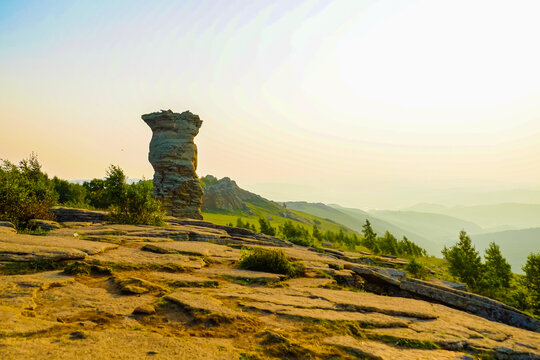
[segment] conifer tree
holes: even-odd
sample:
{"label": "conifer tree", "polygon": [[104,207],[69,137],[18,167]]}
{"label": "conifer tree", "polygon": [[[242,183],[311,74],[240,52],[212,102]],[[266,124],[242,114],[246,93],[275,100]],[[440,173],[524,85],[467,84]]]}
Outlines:
{"label": "conifer tree", "polygon": [[376,239],[377,234],[374,232],[368,219],[366,219],[366,221],[364,225],[363,226],[362,235],[363,233],[364,238],[363,245],[372,250],[374,250],[377,248]]}
{"label": "conifer tree", "polygon": [[463,229],[459,235],[459,240],[457,244],[448,249],[446,247],[441,251],[445,258],[449,263],[449,272],[472,289],[477,290],[481,287],[482,267],[480,256],[473,245],[470,238]]}
{"label": "conifer tree", "polygon": [[276,229],[273,227],[272,227],[270,223],[267,219],[261,217],[259,218],[260,232],[267,235],[274,236],[276,235]]}
{"label": "conifer tree", "polygon": [[485,252],[484,278],[486,289],[489,293],[494,293],[503,289],[508,289],[510,286],[510,281],[512,277],[511,267],[501,253],[498,245],[492,242],[489,247]]}
{"label": "conifer tree", "polygon": [[536,314],[540,314],[540,252],[536,254],[532,253],[528,256],[526,264],[524,265],[522,269],[525,273],[525,283],[527,287],[532,295],[533,299],[533,308]]}

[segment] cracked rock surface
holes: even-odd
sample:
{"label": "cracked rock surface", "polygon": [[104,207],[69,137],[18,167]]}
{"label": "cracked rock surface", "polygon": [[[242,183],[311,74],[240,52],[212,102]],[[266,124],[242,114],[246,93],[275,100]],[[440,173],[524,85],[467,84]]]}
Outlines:
{"label": "cracked rock surface", "polygon": [[[0,256],[19,251],[19,257],[5,255],[0,266],[0,359],[280,359],[453,359],[484,358],[507,359],[540,359],[540,333],[495,321],[409,293],[395,293],[402,296],[382,295],[364,290],[363,284],[371,281],[382,290],[408,280],[397,268],[385,270],[375,267],[358,269],[363,265],[272,238],[203,222],[180,223],[171,221],[164,227],[67,222],[45,236],[20,235],[10,231],[0,232]],[[243,246],[282,250],[293,260],[303,262],[307,269],[303,276],[290,278],[277,274],[238,269]],[[58,257],[57,254],[79,254],[75,257]],[[28,256],[39,256],[39,261],[28,261]],[[345,276],[348,282],[339,282]]]}

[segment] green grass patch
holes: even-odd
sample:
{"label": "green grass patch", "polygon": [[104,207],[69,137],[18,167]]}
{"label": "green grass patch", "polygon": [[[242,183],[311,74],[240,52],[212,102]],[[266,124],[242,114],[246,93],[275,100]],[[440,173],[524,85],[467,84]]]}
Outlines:
{"label": "green grass patch", "polygon": [[317,225],[320,230],[329,230],[337,232],[341,229],[346,233],[353,233],[354,231],[345,227],[341,224],[334,222],[309,214],[295,210],[289,210],[290,217],[284,217],[282,216],[287,210],[277,204],[268,206],[263,203],[245,203],[249,208],[249,212],[206,211],[202,213],[205,221],[212,222],[219,225],[236,224],[236,220],[240,217],[242,221],[255,225],[258,230],[259,226],[259,218],[271,218],[270,222],[273,227],[284,225],[286,221],[291,221],[296,225],[301,225],[307,230],[311,231],[313,225]]}
{"label": "green grass patch", "polygon": [[173,287],[190,288],[216,288],[220,285],[218,281],[210,281],[212,280],[204,281],[182,281],[178,280],[176,281],[167,282],[169,283],[167,284]]}
{"label": "green grass patch", "polygon": [[39,260],[34,260],[27,262],[15,262],[7,263],[1,266],[0,267],[0,274],[6,275],[10,275],[31,274],[40,272],[56,270],[63,269],[65,265],[65,262],[62,262],[50,260],[41,259]]}
{"label": "green grass patch", "polygon": [[243,269],[250,270],[267,272],[287,275],[290,277],[295,277],[303,275],[305,272],[305,267],[303,263],[299,262],[291,262],[282,250],[274,250],[259,248],[255,248],[244,252],[240,260],[239,267]]}
{"label": "green grass patch", "polygon": [[43,230],[43,229],[39,227],[35,227],[33,228],[25,228],[18,231],[18,234],[22,234],[38,236],[43,236],[47,235],[50,231],[51,230]]}
{"label": "green grass patch", "polygon": [[64,267],[64,273],[71,275],[100,275],[104,276],[113,274],[113,270],[111,268],[104,266],[84,263],[82,262],[74,262]]}
{"label": "green grass patch", "polygon": [[365,335],[368,339],[383,342],[395,346],[403,348],[414,349],[418,349],[435,350],[441,348],[437,344],[432,341],[426,340],[421,340],[402,338],[388,335],[384,335],[374,334],[369,333]]}
{"label": "green grass patch", "polygon": [[448,268],[448,263],[446,260],[432,256],[425,257],[417,257],[416,260],[418,263],[427,269],[429,269],[436,274],[432,274],[426,275],[426,278],[437,278],[443,280],[449,281],[456,282],[456,279],[449,273]]}
{"label": "green grass patch", "polygon": [[114,272],[136,270],[146,270],[166,272],[172,273],[185,272],[185,269],[181,265],[177,264],[143,264],[117,263],[111,263],[94,260],[88,263],[91,265],[97,265],[106,267],[110,268]]}

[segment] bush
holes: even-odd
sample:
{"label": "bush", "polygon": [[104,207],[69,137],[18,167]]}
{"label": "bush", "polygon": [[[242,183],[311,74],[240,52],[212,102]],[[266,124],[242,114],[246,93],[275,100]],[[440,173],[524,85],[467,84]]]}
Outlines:
{"label": "bush", "polygon": [[122,187],[118,186],[113,187],[111,192],[107,193],[108,189],[105,190],[111,204],[109,208],[110,213],[109,216],[111,221],[119,223],[155,225],[159,226],[163,225],[165,215],[161,208],[161,203],[152,197],[153,186],[152,181],[144,180],[134,184],[128,185],[124,183]]}
{"label": "bush", "polygon": [[74,183],[70,183],[69,181],[61,179],[55,176],[52,180],[54,190],[58,196],[58,204],[74,207],[88,207],[86,199],[87,192],[86,188],[82,185]]}
{"label": "bush", "polygon": [[35,154],[31,154],[28,159],[23,159],[17,166],[7,160],[3,160],[0,166],[0,220],[4,220],[11,221],[19,229],[25,229],[28,225],[28,221],[35,218],[44,219],[52,219],[53,217],[49,209],[55,204],[57,197],[52,184],[47,175],[41,171],[41,167]]}
{"label": "bush", "polygon": [[409,262],[405,268],[406,271],[416,278],[422,279],[426,277],[428,273],[426,268],[421,264],[414,259],[416,258],[412,258]]}
{"label": "bush", "polygon": [[250,224],[246,219],[246,222],[244,222],[243,223],[242,218],[238,217],[236,223],[236,227],[238,228],[242,228],[256,232],[256,229],[254,224]]}
{"label": "bush", "polygon": [[267,219],[260,217],[259,220],[260,229],[260,233],[272,236],[275,236],[276,234],[276,229],[273,227],[272,227],[270,223]]}
{"label": "bush", "polygon": [[94,179],[89,182],[84,181],[83,186],[86,191],[86,201],[94,208],[101,209],[105,209],[109,207],[108,201],[105,196],[105,181],[102,179]]}
{"label": "bush", "polygon": [[301,276],[305,271],[305,267],[303,263],[299,262],[291,262],[282,250],[273,250],[260,248],[256,248],[243,254],[240,260],[239,267],[248,270],[268,272],[286,275],[290,277]]}
{"label": "bush", "polygon": [[83,184],[86,191],[88,204],[96,208],[109,209],[109,218],[112,222],[131,224],[163,225],[165,215],[161,208],[161,203],[152,197],[153,183],[149,180],[144,180],[134,184],[126,184],[126,177],[122,169],[112,164],[107,171],[107,177],[104,179],[94,179]]}
{"label": "bush", "polygon": [[283,238],[295,244],[305,246],[312,246],[313,242],[309,233],[306,229],[299,225],[295,226],[292,222],[287,220],[283,225],[278,228]]}

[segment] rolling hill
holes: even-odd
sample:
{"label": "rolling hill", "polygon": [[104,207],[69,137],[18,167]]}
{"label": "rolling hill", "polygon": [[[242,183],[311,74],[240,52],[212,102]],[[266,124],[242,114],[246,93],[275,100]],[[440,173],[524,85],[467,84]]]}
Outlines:
{"label": "rolling hill", "polygon": [[407,230],[396,225],[374,216],[368,213],[358,209],[352,209],[341,207],[334,205],[331,206],[320,203],[296,202],[286,202],[285,205],[290,209],[294,209],[343,224],[354,230],[361,232],[366,219],[369,220],[373,228],[379,235],[383,235],[385,231],[388,231],[398,238],[405,236],[427,250],[429,253],[436,254],[440,251],[439,246],[433,242],[415,232]]}
{"label": "rolling hill", "polygon": [[450,239],[456,239],[460,231],[464,230],[470,233],[477,233],[483,230],[480,226],[474,223],[457,218],[441,214],[423,212],[405,211],[370,211],[369,213],[378,218],[386,221],[398,226],[403,229],[420,234],[422,236],[442,246]]}
{"label": "rolling hill", "polygon": [[339,231],[340,229],[347,233],[357,232],[343,224],[330,219],[325,219],[312,214],[288,208],[279,203],[264,198],[258,195],[245,190],[239,187],[236,182],[227,177],[223,178],[219,180],[211,175],[201,178],[204,190],[202,206],[202,211],[204,219],[220,225],[225,225],[229,223],[236,223],[237,218],[242,218],[244,222],[248,222],[258,227],[258,220],[260,217],[268,219],[273,226],[281,225],[288,221],[301,225],[310,231],[315,224],[322,230]]}
{"label": "rolling hill", "polygon": [[540,227],[540,204],[510,203],[500,203],[502,204],[447,207],[431,204],[419,204],[403,210],[414,211],[421,211],[441,214],[469,221],[477,224],[485,229],[494,228],[500,229],[502,227],[517,229]]}
{"label": "rolling hill", "polygon": [[521,269],[525,263],[528,255],[533,252],[540,252],[540,228],[532,228],[528,229],[513,230],[476,235],[472,235],[471,238],[477,249],[482,255],[490,242],[494,242],[500,246],[502,254],[505,257],[512,267],[513,272],[519,273],[523,273]]}

